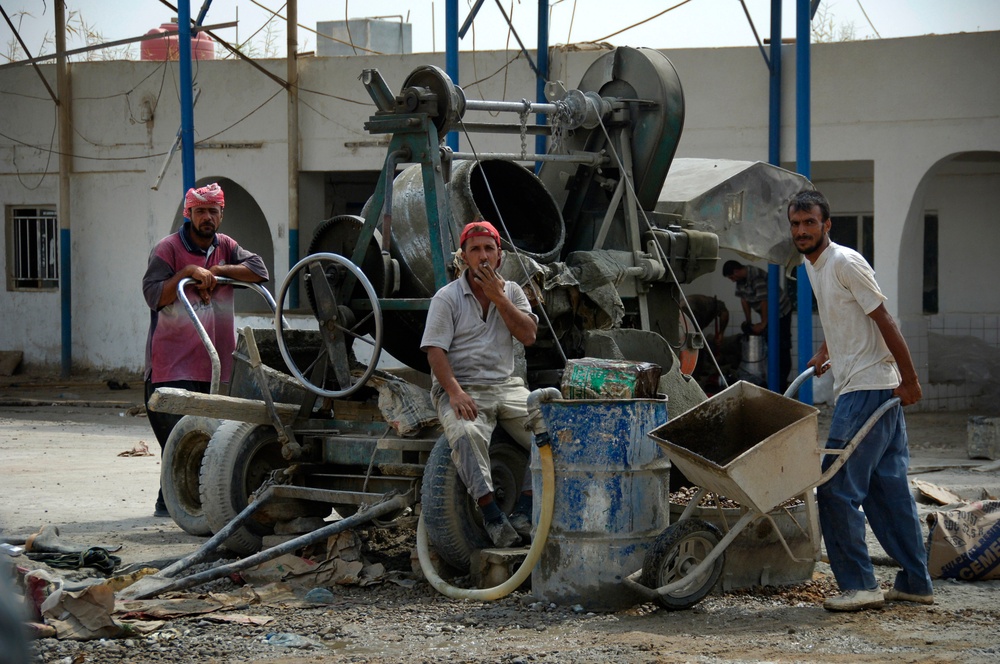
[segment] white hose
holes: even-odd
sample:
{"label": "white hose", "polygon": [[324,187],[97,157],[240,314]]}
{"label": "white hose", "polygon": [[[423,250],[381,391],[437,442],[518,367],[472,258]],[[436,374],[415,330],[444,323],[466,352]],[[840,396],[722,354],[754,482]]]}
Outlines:
{"label": "white hose", "polygon": [[452,599],[466,599],[486,601],[502,598],[518,588],[528,577],[540,558],[550,529],[554,507],[554,467],[550,445],[545,445],[538,448],[540,457],[543,481],[541,514],[534,538],[525,560],[511,578],[496,587],[484,589],[465,589],[450,585],[438,575],[430,559],[426,530],[422,513],[419,519],[417,531],[417,552],[422,571],[427,580],[438,592]]}

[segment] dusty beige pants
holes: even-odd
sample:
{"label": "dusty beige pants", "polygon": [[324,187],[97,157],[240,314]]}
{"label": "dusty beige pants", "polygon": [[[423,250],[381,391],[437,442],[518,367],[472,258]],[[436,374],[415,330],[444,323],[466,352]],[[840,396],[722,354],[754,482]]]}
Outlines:
{"label": "dusty beige pants", "polygon": [[[432,398],[445,434],[451,447],[451,456],[460,478],[473,498],[477,500],[494,490],[488,449],[493,431],[498,424],[523,448],[530,449],[532,433],[524,429],[528,416],[526,405],[529,392],[521,378],[510,378],[504,384],[462,386],[476,403],[479,413],[475,420],[458,419],[455,415],[446,392],[436,385],[432,391]],[[530,470],[527,470],[522,490],[531,490]]]}

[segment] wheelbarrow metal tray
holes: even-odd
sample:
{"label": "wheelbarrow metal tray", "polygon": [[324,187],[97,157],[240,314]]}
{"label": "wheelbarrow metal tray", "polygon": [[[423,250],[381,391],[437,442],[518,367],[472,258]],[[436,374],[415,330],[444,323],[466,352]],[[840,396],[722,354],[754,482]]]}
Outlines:
{"label": "wheelbarrow metal tray", "polygon": [[818,441],[817,409],[746,382],[741,381],[652,431],[649,435],[664,449],[671,462],[694,484],[737,501],[744,507],[763,513],[817,485],[821,476]]}

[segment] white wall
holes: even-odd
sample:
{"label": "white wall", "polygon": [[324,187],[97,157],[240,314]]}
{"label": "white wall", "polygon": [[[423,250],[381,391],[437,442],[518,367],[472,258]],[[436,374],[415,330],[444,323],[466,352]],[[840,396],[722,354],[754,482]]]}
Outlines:
{"label": "white wall", "polygon": [[[990,248],[998,244],[1000,229],[985,191],[996,191],[996,174],[952,188],[950,179],[925,180],[928,171],[950,155],[967,150],[1000,150],[1000,88],[986,75],[1000,59],[1000,32],[817,45],[813,48],[812,145],[814,178],[830,197],[834,210],[876,214],[876,258],[880,283],[900,318],[920,317],[919,260],[899,260],[919,249],[924,207],[941,213],[942,243],[942,306],[952,310],[985,310],[969,280],[987,277]],[[175,156],[158,191],[151,190],[180,122],[176,92],[177,68],[141,61],[73,64],[74,116],[72,198],[73,315],[74,361],[81,367],[140,369],[148,318],[139,285],[150,247],[171,230],[182,195],[180,154]],[[195,112],[196,138],[211,144],[195,153],[197,174],[231,178],[245,188],[259,205],[270,229],[274,258],[273,285],[279,284],[288,268],[286,98],[278,85],[242,61],[201,61],[197,67],[197,81],[203,91]],[[364,68],[377,67],[395,93],[415,66],[443,63],[443,54],[301,59],[301,167],[304,172],[301,207],[308,215],[322,209],[322,174],[333,171],[371,171],[382,167],[386,137],[367,134],[363,124],[375,110],[358,77]],[[767,160],[767,73],[757,48],[667,50],[685,89],[686,121],[677,156]],[[33,70],[23,67],[0,71],[0,132],[21,142],[0,138],[0,205],[57,203],[57,156],[22,144],[47,148],[54,137],[55,108]],[[60,354],[59,293],[13,293],[0,291],[0,347],[24,349],[26,362],[58,365]],[[464,89],[469,98],[520,100],[534,97],[534,78],[522,57],[503,72]],[[794,50],[784,48],[783,164],[794,165]],[[552,76],[573,87],[600,52],[552,50]],[[499,71],[514,53],[462,53],[460,81],[474,81]],[[477,150],[511,150],[520,146],[517,136],[472,135]],[[732,293],[731,283],[714,277],[708,292]],[[285,61],[262,61],[267,70],[283,77]],[[52,66],[41,68],[49,80],[55,80]]]}

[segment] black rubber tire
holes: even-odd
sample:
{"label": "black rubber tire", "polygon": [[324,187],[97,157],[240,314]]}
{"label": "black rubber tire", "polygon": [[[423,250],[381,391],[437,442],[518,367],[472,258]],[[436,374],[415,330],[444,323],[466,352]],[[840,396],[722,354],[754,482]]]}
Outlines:
{"label": "black rubber tire", "polygon": [[[271,476],[271,471],[290,465],[281,455],[281,445],[274,427],[234,421],[223,421],[211,439],[206,450],[201,471],[201,497],[204,513],[214,533],[220,530],[249,505],[249,498],[256,489]],[[225,541],[225,547],[242,556],[251,555],[261,549],[263,536],[272,534],[275,520],[271,504],[260,509]]]}
{"label": "black rubber tire", "polygon": [[202,461],[209,442],[221,422],[217,419],[194,416],[183,416],[170,433],[162,454],[160,483],[165,504],[174,522],[187,533],[198,536],[212,535],[213,531],[204,513],[200,490]]}
{"label": "black rubber tire", "polygon": [[[482,524],[481,513],[459,477],[450,455],[451,450],[446,437],[441,435],[430,454],[423,474],[421,507],[429,542],[444,561],[462,573],[469,571],[471,551],[491,547],[492,543]],[[494,483],[494,493],[499,507],[508,514],[513,510],[519,496],[524,474],[528,464],[528,452],[514,441],[498,426],[492,437],[490,448],[491,473]]]}
{"label": "black rubber tire", "polygon": [[[708,554],[722,540],[722,534],[714,525],[699,519],[687,519],[671,525],[659,535],[645,557],[640,583],[649,588],[658,588],[688,576],[689,570],[706,558]],[[725,562],[725,551],[714,562],[711,568],[702,574],[695,584],[667,595],[658,595],[658,601],[666,610],[681,610],[690,608],[702,600],[713,589],[723,570]]]}

